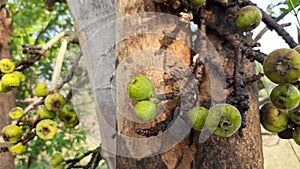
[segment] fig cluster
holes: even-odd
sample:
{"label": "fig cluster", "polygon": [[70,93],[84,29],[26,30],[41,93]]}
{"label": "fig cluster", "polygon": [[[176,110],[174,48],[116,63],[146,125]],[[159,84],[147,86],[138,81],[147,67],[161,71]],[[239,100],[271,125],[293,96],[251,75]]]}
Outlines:
{"label": "fig cluster", "polygon": [[300,77],[300,54],[296,49],[281,48],[273,51],[267,56],[263,64],[264,74],[272,81],[278,85],[271,91],[270,96],[270,102],[265,103],[260,109],[260,120],[263,127],[268,131],[278,133],[279,138],[288,139],[293,138],[296,143],[300,145],[300,109],[299,105],[300,99],[300,94],[299,87],[296,85]]}
{"label": "fig cluster", "polygon": [[15,70],[15,63],[8,59],[1,59],[0,62],[1,79],[0,84],[0,92],[7,92],[15,88],[20,86],[20,84],[26,80],[26,78],[23,73]]}
{"label": "fig cluster", "polygon": [[229,137],[236,133],[240,127],[241,126],[241,122],[242,120],[241,115],[237,108],[229,104],[217,104],[212,107],[208,109],[204,107],[195,107],[191,110],[190,111],[188,115],[189,119],[193,125],[193,128],[200,131],[205,127],[206,128],[212,133],[218,136],[225,137]]}
{"label": "fig cluster", "polygon": [[156,97],[154,92],[153,85],[149,78],[143,75],[135,75],[130,81],[128,85],[128,94],[131,100],[138,101],[138,102],[134,107],[135,116],[140,120],[144,122],[150,121],[154,119],[156,115],[156,106],[157,108],[155,101],[152,101],[151,98],[155,98]]}
{"label": "fig cluster", "polygon": [[[75,109],[71,103],[67,103],[63,95],[58,92],[49,92],[46,83],[42,82],[38,82],[33,88],[33,94],[39,97],[43,97],[43,104],[39,106],[34,110],[25,113],[22,107],[16,107],[10,110],[9,115],[12,119],[16,120],[18,122],[15,124],[11,124],[4,127],[1,131],[1,135],[6,142],[8,142],[8,150],[12,153],[18,155],[23,154],[27,148],[26,144],[30,133],[35,135],[44,140],[48,140],[53,138],[57,131],[57,119],[63,123],[64,127],[69,128],[74,128],[79,124],[79,120],[76,113]],[[60,165],[55,164],[54,167],[59,167]],[[32,116],[37,115],[34,117]]]}

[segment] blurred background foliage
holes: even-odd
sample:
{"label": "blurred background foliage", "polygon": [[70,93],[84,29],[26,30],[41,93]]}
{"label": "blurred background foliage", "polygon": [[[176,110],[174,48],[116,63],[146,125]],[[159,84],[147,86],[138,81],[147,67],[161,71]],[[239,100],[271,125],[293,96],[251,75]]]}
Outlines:
{"label": "blurred background foliage", "polygon": [[[22,46],[24,44],[34,45],[40,47],[47,43],[49,40],[62,31],[74,31],[74,25],[66,3],[55,3],[53,10],[49,11],[45,8],[44,0],[10,0],[6,3],[6,7],[13,21],[13,32],[10,38],[10,46],[13,59],[16,63],[26,60],[32,56],[26,52]],[[27,168],[32,169],[37,169],[50,168],[49,162],[50,156],[56,152],[62,152],[65,159],[75,158],[83,154],[88,148],[86,141],[87,131],[80,125],[73,129],[68,129],[59,124],[58,126],[60,131],[55,136],[53,139],[45,141],[37,137],[33,140],[29,142],[27,151],[24,155],[16,156],[15,162],[17,169],[23,169]],[[24,71],[26,78],[26,82],[21,86],[16,94],[17,98],[17,105],[20,106],[25,107],[27,103],[22,103],[22,100],[33,97],[32,88],[38,81],[43,81],[50,84],[56,56],[59,50],[61,41],[60,41],[48,50],[42,58]],[[61,77],[63,77],[68,73],[71,66],[80,49],[79,45],[71,44],[68,48],[63,65]],[[65,95],[71,91],[71,84],[68,84],[60,91]],[[84,113],[83,110],[77,109],[78,114]],[[34,110],[31,114],[37,114]],[[83,73],[81,71],[80,77]],[[55,120],[59,123],[59,120]]]}

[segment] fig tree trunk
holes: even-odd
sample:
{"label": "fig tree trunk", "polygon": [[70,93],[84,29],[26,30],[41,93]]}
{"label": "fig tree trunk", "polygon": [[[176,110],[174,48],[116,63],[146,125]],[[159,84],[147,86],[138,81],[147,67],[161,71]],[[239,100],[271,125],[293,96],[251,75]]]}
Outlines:
{"label": "fig tree trunk", "polygon": [[[241,80],[239,75],[246,77],[254,74],[254,64],[244,58],[240,51],[238,39],[244,35],[238,32],[232,37],[225,33],[235,28],[232,24],[228,24],[232,18],[231,13],[227,6],[216,1],[208,1],[205,10],[200,9],[199,16],[194,14],[194,20],[202,31],[192,31],[189,22],[190,14],[185,11],[176,3],[170,5],[158,4],[152,1],[134,0],[116,0],[115,4],[111,1],[95,1],[91,0],[83,2],[68,1],[80,35],[80,42],[89,67],[89,74],[98,106],[98,110],[101,132],[101,139],[107,162],[111,168],[126,169],[144,168],[148,169],[165,168],[172,169],[195,168],[263,168],[262,145],[259,120],[257,87],[255,83],[249,83],[241,90],[249,96],[247,103],[249,107],[242,130],[230,137],[224,138],[197,131],[188,125],[187,114],[192,107],[198,105],[209,107],[218,102],[222,102],[233,91],[232,87],[226,87],[232,82]],[[145,123],[140,121],[135,117],[133,107],[137,102],[130,99],[127,92],[127,85],[136,74],[146,75],[153,83],[155,93],[161,101],[157,107],[156,117],[154,121]]]}
{"label": "fig tree trunk", "polygon": [[[0,30],[1,34],[0,35],[0,58],[7,58],[11,59],[11,56],[9,46],[9,37],[11,34],[12,29],[11,18],[9,18],[9,15],[5,5],[2,5],[0,9],[0,19],[1,17]],[[14,106],[15,108],[15,100],[14,91],[11,91],[7,93],[0,93],[0,129],[9,124],[11,121],[8,115],[8,113]],[[0,160],[1,161],[0,165],[0,169],[14,169],[14,159],[11,153],[7,152],[3,153],[1,153]],[[0,143],[0,147],[5,147],[4,143]]]}

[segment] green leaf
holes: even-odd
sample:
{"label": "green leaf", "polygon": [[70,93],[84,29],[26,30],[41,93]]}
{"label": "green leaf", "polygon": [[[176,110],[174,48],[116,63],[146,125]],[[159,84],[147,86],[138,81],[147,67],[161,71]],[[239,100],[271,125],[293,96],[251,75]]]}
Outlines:
{"label": "green leaf", "polygon": [[286,13],[290,12],[290,10],[285,8],[280,8],[280,11]]}

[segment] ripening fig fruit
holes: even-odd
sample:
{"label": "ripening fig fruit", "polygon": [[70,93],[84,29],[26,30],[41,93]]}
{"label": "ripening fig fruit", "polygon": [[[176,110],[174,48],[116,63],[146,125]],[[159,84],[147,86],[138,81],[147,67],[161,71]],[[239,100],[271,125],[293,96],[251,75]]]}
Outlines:
{"label": "ripening fig fruit", "polygon": [[243,7],[240,9],[239,9],[237,17],[235,23],[238,29],[242,30],[243,31],[250,31],[256,28],[260,23],[262,19],[262,14],[259,8],[258,8],[254,6],[249,5],[244,7]]}
{"label": "ripening fig fruit", "polygon": [[27,147],[25,144],[24,146],[22,142],[19,142],[19,143],[11,145],[8,146],[9,151],[13,154],[16,155],[20,155],[24,153],[26,151]]}
{"label": "ripening fig fruit", "polygon": [[10,73],[14,71],[15,65],[13,62],[8,59],[1,59],[0,62],[0,69],[2,73]]}
{"label": "ripening fig fruit", "polygon": [[47,109],[51,111],[57,111],[61,109],[62,109],[65,104],[65,100],[63,96],[59,93],[52,93],[54,94],[49,94],[45,99],[44,103]]}
{"label": "ripening fig fruit", "polygon": [[138,103],[137,103],[134,108],[135,114],[138,119],[144,122],[153,120],[156,114],[156,104],[151,101],[142,101]]}
{"label": "ripening fig fruit", "polygon": [[11,87],[6,86],[2,84],[2,81],[0,81],[0,92],[7,92],[11,90]]}
{"label": "ripening fig fruit", "polygon": [[60,164],[61,165],[53,166],[49,169],[65,169],[64,165]]}
{"label": "ripening fig fruit", "polygon": [[270,95],[270,99],[274,106],[280,109],[289,110],[293,109],[299,105],[300,97],[300,93],[298,89],[294,85],[290,84],[281,84],[279,85],[273,89]]}
{"label": "ripening fig fruit", "polygon": [[193,127],[198,130],[201,130],[203,127],[205,123],[206,118],[208,114],[208,109],[204,107],[194,107],[189,113],[188,115],[189,119],[193,124]]}
{"label": "ripening fig fruit", "polygon": [[295,124],[300,125],[300,111],[299,107],[293,110],[290,110],[288,113],[288,115],[289,119],[293,121]]}
{"label": "ripening fig fruit", "polygon": [[261,107],[260,112],[260,121],[262,125],[267,131],[274,132],[280,132],[286,129],[288,124],[289,119],[287,113],[289,113],[285,110],[277,109],[271,102],[267,102]]}
{"label": "ripening fig fruit", "polygon": [[18,87],[20,84],[20,80],[19,76],[13,73],[7,73],[9,74],[4,74],[1,79],[2,85],[4,85],[10,87]]}
{"label": "ripening fig fruit", "polygon": [[283,48],[272,51],[268,56],[267,56],[263,64],[263,69],[266,76],[273,82],[278,84],[289,83],[293,83],[297,81],[300,77],[300,54],[296,51],[292,49]]}
{"label": "ripening fig fruit", "polygon": [[64,161],[64,159],[61,153],[57,153],[53,154],[50,160],[50,164],[53,166],[57,166],[58,165]]}
{"label": "ripening fig fruit", "polygon": [[296,50],[299,54],[300,52],[300,45],[297,46],[293,49]]}
{"label": "ripening fig fruit", "polygon": [[131,99],[138,101],[147,99],[152,96],[153,96],[153,87],[152,83],[146,76],[142,75],[138,75],[131,79],[131,80],[128,86],[128,94]]}
{"label": "ripening fig fruit", "polygon": [[40,138],[45,140],[50,139],[52,139],[56,133],[57,127],[56,123],[52,120],[48,119],[43,119],[45,120],[42,120],[37,124],[36,129],[36,133]]}
{"label": "ripening fig fruit", "polygon": [[65,104],[63,108],[61,110],[58,115],[60,120],[64,122],[72,122],[76,120],[77,116],[76,112],[72,104]]}
{"label": "ripening fig fruit", "polygon": [[24,109],[20,107],[16,107],[12,109],[11,109],[9,113],[9,116],[13,119],[18,119],[22,117],[24,112],[23,110]]}
{"label": "ripening fig fruit", "polygon": [[46,83],[44,82],[39,82],[36,84],[35,85],[33,89],[33,93],[35,96],[42,97],[46,96],[48,93],[48,88]]}
{"label": "ripening fig fruit", "polygon": [[229,104],[217,104],[215,105],[209,109],[205,124],[208,129],[209,130],[215,134],[215,135],[223,137],[229,137],[235,133],[237,132],[241,125],[241,117],[240,113],[237,108]]}
{"label": "ripening fig fruit", "polygon": [[21,138],[23,134],[22,131],[21,127],[20,127],[16,125],[8,125],[3,128],[1,133],[4,140],[9,142],[10,143],[14,143],[18,142]]}
{"label": "ripening fig fruit", "polygon": [[189,0],[189,3],[194,7],[199,7],[205,5],[206,1],[207,0]]}
{"label": "ripening fig fruit", "polygon": [[51,119],[55,118],[56,114],[56,113],[55,111],[51,111],[47,109],[45,105],[43,105],[39,107],[38,112],[39,115],[41,119]]}
{"label": "ripening fig fruit", "polygon": [[295,128],[295,129],[292,133],[293,138],[295,142],[299,145],[300,145],[300,127],[299,126]]}
{"label": "ripening fig fruit", "polygon": [[79,119],[77,117],[72,121],[64,121],[64,127],[67,128],[72,128],[76,127],[79,123]]}
{"label": "ripening fig fruit", "polygon": [[25,82],[26,80],[26,79],[25,75],[21,72],[17,71],[13,71],[12,73],[17,75],[19,77],[20,81],[21,82]]}

